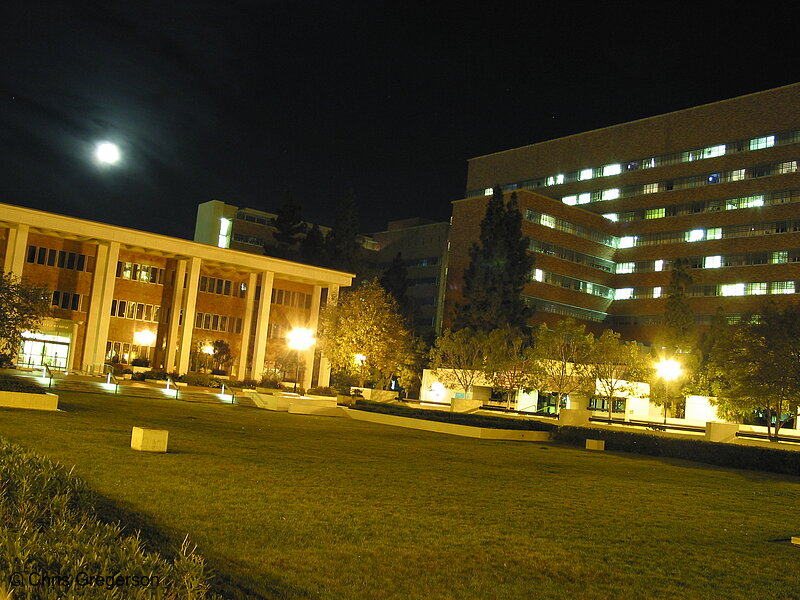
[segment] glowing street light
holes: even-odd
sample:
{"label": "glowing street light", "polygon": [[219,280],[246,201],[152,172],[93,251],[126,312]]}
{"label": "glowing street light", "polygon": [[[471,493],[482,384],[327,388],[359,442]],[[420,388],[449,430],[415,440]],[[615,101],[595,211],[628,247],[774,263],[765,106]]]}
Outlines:
{"label": "glowing street light", "polygon": [[365,366],[367,359],[366,355],[362,354],[354,354],[354,360],[355,364],[359,366],[360,370],[359,387],[363,388],[365,384],[364,371]]}
{"label": "glowing street light", "polygon": [[289,331],[286,336],[287,346],[291,349],[297,351],[297,360],[296,375],[294,385],[294,391],[297,392],[297,380],[299,379],[300,361],[300,352],[307,350],[316,343],[313,330],[306,328],[296,328]]}
{"label": "glowing street light", "polygon": [[99,163],[111,165],[115,164],[120,161],[121,156],[118,145],[109,142],[103,142],[98,144],[95,151],[95,157]]}
{"label": "glowing street light", "polygon": [[682,369],[680,364],[674,359],[664,359],[662,358],[655,366],[657,377],[664,381],[665,388],[664,421],[665,425],[667,422],[667,403],[669,400],[669,385],[671,381],[679,378],[682,374]]}

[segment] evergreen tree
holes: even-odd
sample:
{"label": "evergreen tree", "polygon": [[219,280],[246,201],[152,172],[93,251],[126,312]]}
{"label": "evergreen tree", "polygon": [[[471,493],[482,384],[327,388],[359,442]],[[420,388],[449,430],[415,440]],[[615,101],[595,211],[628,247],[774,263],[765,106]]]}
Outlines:
{"label": "evergreen tree", "polygon": [[317,224],[314,223],[300,243],[300,247],[301,261],[307,264],[318,265],[325,265],[325,239]]}
{"label": "evergreen tree", "polygon": [[411,302],[407,294],[409,284],[407,274],[407,269],[403,261],[401,254],[399,251],[388,267],[380,277],[379,282],[385,290],[393,296],[398,305],[400,313],[408,320],[409,324],[413,323],[412,307]]}
{"label": "evergreen tree", "polygon": [[697,339],[693,311],[686,299],[686,290],[693,282],[691,275],[687,272],[689,265],[688,260],[684,258],[678,258],[673,262],[670,282],[667,292],[667,297],[662,325],[655,341],[656,348],[664,351],[668,359],[679,353],[690,353],[696,347]]}
{"label": "evergreen tree", "polygon": [[456,306],[455,328],[469,327],[475,330],[486,332],[496,329],[522,329],[533,312],[521,296],[524,285],[529,279],[534,260],[528,249],[528,243],[521,230],[522,218],[515,192],[506,204],[500,187],[495,187],[481,224],[480,243],[473,244],[469,252],[471,261],[464,274],[463,294],[466,302]]}
{"label": "evergreen tree", "polygon": [[301,216],[301,207],[295,203],[291,192],[287,192],[284,202],[277,211],[277,217],[272,221],[277,230],[273,233],[273,237],[277,243],[279,248],[284,256],[288,256],[290,252],[300,240],[302,235],[306,232],[307,227]]}
{"label": "evergreen tree", "polygon": [[338,206],[334,225],[326,237],[325,244],[327,264],[332,268],[353,272],[355,270],[359,248],[357,237],[359,230],[359,225],[356,200],[352,188]]}

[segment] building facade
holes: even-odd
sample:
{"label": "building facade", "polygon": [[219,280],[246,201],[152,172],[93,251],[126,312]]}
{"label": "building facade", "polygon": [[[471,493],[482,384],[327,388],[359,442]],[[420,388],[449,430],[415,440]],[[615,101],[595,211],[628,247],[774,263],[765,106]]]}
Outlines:
{"label": "building facade", "polygon": [[[0,258],[4,270],[52,290],[52,315],[38,334],[27,333],[17,363],[30,366],[46,364],[60,368],[100,373],[108,362],[130,363],[137,358],[146,361],[151,368],[185,373],[195,368],[198,356],[216,340],[227,342],[234,358],[229,374],[239,379],[259,379],[289,354],[285,339],[286,333],[297,326],[316,330],[321,305],[341,287],[350,285],[353,275],[345,273],[179,239],[9,205],[0,203]],[[295,357],[303,366],[303,386],[328,385],[329,373],[325,360],[316,360],[313,347]]]}
{"label": "building facade", "polygon": [[663,312],[672,263],[680,257],[688,260],[693,281],[687,292],[698,326],[708,324],[719,308],[731,322],[759,311],[767,298],[782,303],[799,301],[800,283],[800,175],[797,168],[800,151],[800,83],[784,87],[472,159],[469,163],[466,198],[453,203],[453,211],[446,315],[459,298],[470,245],[478,239],[479,225],[492,188],[499,185],[506,195],[516,192],[523,216],[523,231],[537,260],[524,294],[537,311],[535,321],[547,322],[572,316],[598,328],[611,326],[629,338],[652,342]]}

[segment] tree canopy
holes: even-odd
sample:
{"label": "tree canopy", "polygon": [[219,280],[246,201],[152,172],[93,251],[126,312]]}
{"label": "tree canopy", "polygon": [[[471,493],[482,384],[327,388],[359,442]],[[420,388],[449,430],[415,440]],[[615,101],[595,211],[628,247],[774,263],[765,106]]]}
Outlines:
{"label": "tree canopy", "polygon": [[397,378],[403,387],[411,387],[421,369],[419,343],[411,334],[398,311],[397,302],[374,280],[362,284],[355,289],[343,291],[335,304],[330,302],[322,311],[319,338],[322,351],[329,360],[333,370],[360,377],[363,368],[378,387],[387,388],[393,378]]}
{"label": "tree canopy", "polygon": [[455,329],[468,327],[478,331],[488,332],[494,329],[524,329],[532,312],[522,296],[523,287],[529,279],[534,259],[528,251],[528,242],[521,230],[522,216],[514,193],[506,203],[499,187],[495,187],[480,226],[480,243],[474,243],[469,252],[471,262],[464,273],[463,295],[466,302],[456,305]]}
{"label": "tree canopy", "polygon": [[307,227],[301,216],[301,207],[295,203],[291,192],[287,192],[284,201],[277,211],[276,217],[273,221],[276,231],[273,232],[273,237],[277,243],[280,251],[279,253],[285,257],[289,257],[291,252],[300,241],[302,237],[306,232]]}
{"label": "tree canopy", "polygon": [[470,397],[472,387],[482,376],[486,362],[485,347],[487,336],[482,332],[476,332],[468,328],[464,328],[456,331],[448,330],[444,331],[442,335],[438,337],[430,353],[431,366],[436,376],[441,382],[450,387],[460,387],[464,390],[466,399]]}
{"label": "tree canopy", "polygon": [[34,332],[38,330],[44,318],[50,315],[50,291],[46,286],[31,284],[10,273],[0,272],[0,353],[10,357],[16,356],[22,340],[22,333],[26,331]]}

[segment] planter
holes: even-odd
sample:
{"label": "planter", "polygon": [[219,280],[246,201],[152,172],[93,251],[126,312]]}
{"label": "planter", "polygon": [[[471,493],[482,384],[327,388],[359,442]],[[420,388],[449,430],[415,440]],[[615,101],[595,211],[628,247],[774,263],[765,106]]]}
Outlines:
{"label": "planter", "polygon": [[139,451],[167,453],[168,434],[168,430],[161,430],[149,429],[137,427],[133,427],[131,439],[131,448]]}
{"label": "planter", "polygon": [[0,391],[0,407],[31,409],[34,410],[46,410],[53,411],[58,410],[58,396],[54,394],[48,393],[43,394],[8,391]]}

